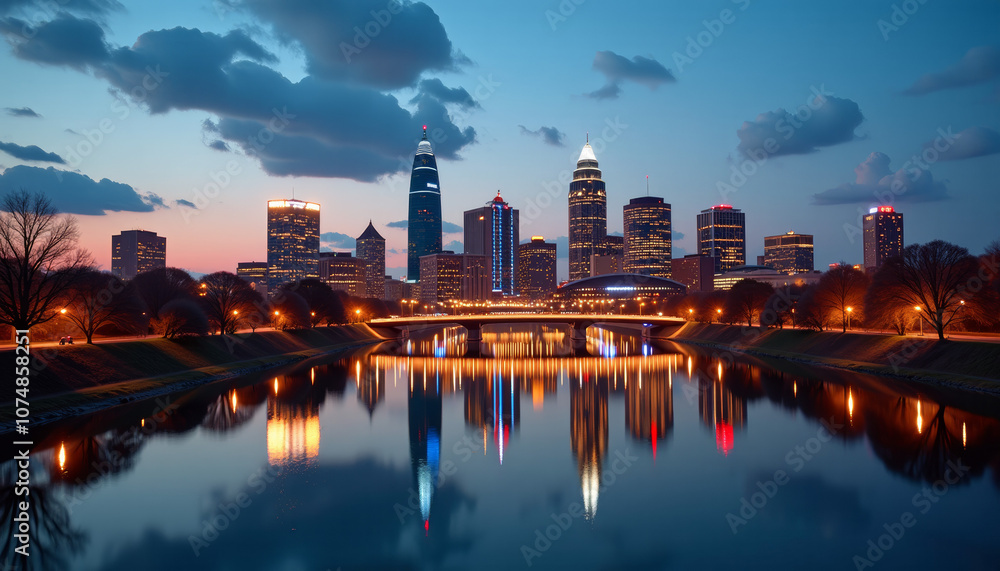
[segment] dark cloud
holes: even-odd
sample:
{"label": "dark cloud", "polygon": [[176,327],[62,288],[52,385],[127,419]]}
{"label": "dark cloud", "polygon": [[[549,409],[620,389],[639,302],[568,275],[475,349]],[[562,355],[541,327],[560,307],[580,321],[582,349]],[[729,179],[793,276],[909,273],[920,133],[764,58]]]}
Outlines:
{"label": "dark cloud", "polygon": [[356,247],[356,238],[339,232],[325,232],[320,235],[320,241],[325,245],[332,248],[353,249]]}
{"label": "dark cloud", "polygon": [[105,179],[96,181],[83,174],[55,169],[51,166],[45,169],[27,166],[16,166],[6,170],[0,177],[0,193],[6,193],[23,188],[29,191],[43,190],[60,212],[87,215],[102,215],[109,211],[148,212],[155,210],[153,204],[148,203],[129,185]]}
{"label": "dark cloud", "polygon": [[630,60],[611,51],[597,51],[593,63],[593,68],[603,74],[607,80],[607,84],[602,88],[586,95],[593,98],[602,99],[617,98],[620,94],[620,86],[623,81],[632,81],[646,86],[653,90],[664,83],[677,81],[672,73],[661,64],[654,59],[641,56],[635,56]]}
{"label": "dark cloud", "polygon": [[208,143],[207,146],[212,149],[220,151],[227,152],[231,150],[229,146],[226,142],[222,140],[217,139]]}
{"label": "dark cloud", "polygon": [[152,192],[148,192],[142,196],[142,200],[146,203],[154,207],[169,208],[162,197]]}
{"label": "dark cloud", "polygon": [[36,145],[22,146],[12,143],[8,143],[0,141],[0,151],[4,152],[20,160],[29,161],[50,162],[58,164],[65,164],[64,158],[55,153],[45,151]]}
{"label": "dark cloud", "polygon": [[26,117],[41,118],[42,116],[29,107],[11,108],[9,107],[5,109],[8,115],[18,117]]}
{"label": "dark cloud", "polygon": [[856,139],[855,130],[865,119],[857,103],[851,100],[818,94],[813,100],[791,113],[781,108],[761,114],[752,122],[744,122],[737,132],[740,141],[738,148],[744,157],[758,159],[764,157],[812,153],[820,148],[850,141]]}
{"label": "dark cloud", "polygon": [[105,42],[103,28],[92,20],[76,18],[66,13],[60,13],[55,19],[35,26],[15,18],[0,19],[0,31],[11,45],[14,55],[22,59],[36,63],[70,67],[83,70],[102,63],[109,57],[109,49]]}
{"label": "dark cloud", "polygon": [[386,226],[390,228],[404,229],[408,228],[408,220],[401,220],[399,221],[395,221],[387,223]]}
{"label": "dark cloud", "polygon": [[[423,124],[430,125],[435,134],[435,153],[439,158],[457,159],[459,150],[476,140],[473,127],[459,128],[453,123],[444,103],[431,95],[421,98],[414,113],[402,108],[394,95],[360,85],[320,80],[310,75],[294,83],[264,64],[275,62],[274,56],[239,30],[223,35],[182,28],[145,32],[130,47],[110,48],[104,45],[103,33],[95,23],[61,15],[59,26],[77,31],[58,38],[50,28],[56,21],[38,26],[36,36],[27,42],[6,35],[15,45],[16,56],[29,61],[87,69],[126,96],[141,95],[141,103],[152,113],[196,109],[213,113],[219,118],[202,127],[217,130],[218,137],[258,160],[265,171],[275,176],[312,176],[348,178],[369,182],[400,170],[405,158],[412,157]],[[330,109],[350,109],[351,113],[331,113]]]}
{"label": "dark cloud", "polygon": [[460,241],[454,240],[442,246],[442,249],[448,251],[452,251],[456,253],[464,253],[464,244]]}
{"label": "dark cloud", "polygon": [[435,78],[422,80],[418,86],[418,94],[409,102],[412,104],[418,103],[425,97],[434,97],[438,102],[446,104],[450,103],[459,105],[461,109],[469,109],[480,108],[479,104],[465,88],[447,88],[440,79]]}
{"label": "dark cloud", "polygon": [[928,202],[949,199],[947,186],[942,182],[933,180],[931,172],[907,163],[900,170],[892,171],[889,166],[890,160],[888,156],[879,152],[873,152],[855,170],[857,180],[813,195],[813,203],[820,205],[860,204],[890,204],[898,202]]}
{"label": "dark cloud", "polygon": [[994,46],[981,46],[969,50],[959,61],[943,71],[925,74],[902,93],[909,95],[922,95],[941,90],[960,88],[986,82],[1000,78],[1000,47]]}
{"label": "dark cloud", "polygon": [[555,127],[540,126],[538,130],[532,130],[528,129],[523,125],[519,125],[520,132],[525,135],[541,137],[544,142],[552,146],[561,147],[565,146],[564,141],[566,135]]}
{"label": "dark cloud", "polygon": [[463,232],[463,227],[457,224],[445,221],[442,221],[442,232],[446,234],[451,233],[458,233]]}
{"label": "dark cloud", "polygon": [[176,206],[181,206],[196,209],[197,207],[193,202],[183,199],[178,199],[174,201]]}
{"label": "dark cloud", "polygon": [[[93,15],[100,15],[112,12],[125,10],[123,5],[116,0],[74,0],[70,1],[60,0],[57,7],[53,2],[52,7],[62,11]],[[30,8],[35,12],[39,11],[41,3],[36,0],[0,0],[0,15]]]}
{"label": "dark cloud", "polygon": [[312,0],[244,0],[240,3],[232,2],[246,8],[273,27],[278,36],[287,43],[297,43],[304,49],[308,73],[319,78],[371,86],[383,89],[395,89],[414,85],[423,73],[430,71],[453,71],[468,60],[455,52],[439,17],[428,5],[421,2],[387,2],[383,0],[359,0],[351,2],[330,2],[318,3]]}
{"label": "dark cloud", "polygon": [[1000,132],[986,127],[972,127],[962,131],[951,138],[942,136],[932,141],[925,143],[924,148],[929,153],[931,148],[938,152],[938,161],[951,161],[990,155],[1000,153]]}

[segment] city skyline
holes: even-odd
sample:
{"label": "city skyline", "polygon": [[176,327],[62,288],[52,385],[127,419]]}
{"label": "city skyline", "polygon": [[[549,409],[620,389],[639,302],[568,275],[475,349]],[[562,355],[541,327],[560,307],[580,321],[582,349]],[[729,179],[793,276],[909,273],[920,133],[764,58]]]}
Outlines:
{"label": "city skyline", "polygon": [[[111,267],[106,237],[124,228],[145,228],[171,238],[171,264],[200,274],[234,268],[237,261],[263,258],[264,236],[204,242],[236,231],[236,223],[259,227],[266,219],[262,201],[293,195],[338,207],[322,219],[323,248],[348,250],[369,217],[387,240],[387,271],[397,277],[405,272],[407,157],[424,122],[445,140],[437,151],[443,184],[457,192],[443,201],[444,249],[462,238],[453,226],[470,204],[458,197],[503,188],[506,199],[526,217],[524,233],[566,239],[565,187],[560,180],[589,130],[609,185],[608,210],[616,213],[650,181],[653,193],[674,206],[674,258],[696,252],[693,214],[713,204],[730,203],[748,213],[748,259],[755,259],[763,237],[788,230],[787,211],[794,211],[796,230],[815,235],[817,268],[839,261],[861,263],[860,217],[882,195],[914,221],[907,243],[944,239],[980,252],[990,238],[977,231],[998,215],[989,191],[1000,167],[997,92],[995,33],[986,16],[997,8],[983,3],[923,4],[901,24],[892,22],[892,7],[868,3],[782,8],[743,1],[673,7],[636,3],[634,12],[588,3],[562,15],[558,6],[508,5],[494,9],[493,25],[507,24],[531,40],[520,46],[482,32],[474,7],[448,2],[396,21],[369,48],[388,58],[398,47],[397,36],[428,40],[416,64],[378,76],[362,50],[354,66],[346,66],[338,41],[354,48],[354,24],[361,30],[384,5],[373,2],[328,31],[333,44],[327,57],[299,19],[266,2],[222,9],[193,1],[180,1],[166,22],[155,7],[134,4],[91,13],[67,8],[67,59],[42,58],[44,33],[30,41],[8,30],[0,67],[11,81],[2,102],[0,191],[21,186],[50,193],[57,207],[80,218],[82,244],[105,270]],[[231,92],[196,96],[185,69],[198,63],[178,54],[182,34],[215,43],[219,55],[204,67],[233,83]],[[244,101],[236,68],[259,73],[277,86],[258,101]],[[43,30],[57,16],[32,7],[12,5],[1,14]],[[327,126],[354,85],[357,116],[348,128]],[[129,51],[150,63],[171,64],[155,73],[125,67]],[[634,13],[645,14],[626,35],[606,27]],[[822,113],[840,130],[827,133],[803,118]],[[316,85],[330,88],[329,106],[316,109]],[[296,136],[305,146],[291,158],[278,156]],[[759,133],[776,133],[781,147],[768,152]],[[262,152],[245,142],[266,126]],[[73,50],[85,36],[107,50]],[[754,62],[780,62],[781,74],[769,73]],[[560,279],[566,279],[567,252],[560,251]],[[615,215],[608,222],[608,233],[623,231]],[[600,37],[601,41],[565,42],[566,37]],[[524,66],[540,54],[540,73]],[[769,44],[752,41],[767,34],[779,39]],[[331,13],[316,14],[319,22],[345,15]],[[858,73],[858,61],[879,73]],[[746,161],[764,149],[765,162]],[[332,146],[316,146],[328,135]]]}

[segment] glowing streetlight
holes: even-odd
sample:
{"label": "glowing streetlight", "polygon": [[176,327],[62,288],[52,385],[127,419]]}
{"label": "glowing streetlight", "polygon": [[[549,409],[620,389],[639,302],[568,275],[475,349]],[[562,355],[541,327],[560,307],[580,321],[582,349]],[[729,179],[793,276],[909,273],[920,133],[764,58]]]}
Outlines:
{"label": "glowing streetlight", "polygon": [[718,318],[718,319],[721,324],[721,318],[722,310],[721,308],[717,308],[716,311]]}
{"label": "glowing streetlight", "polygon": [[847,329],[851,328],[850,322],[851,318],[851,315],[853,311],[853,307],[848,306],[847,308],[846,306],[847,318]]}
{"label": "glowing streetlight", "polygon": [[60,309],[60,314],[64,314],[68,311],[64,308]]}
{"label": "glowing streetlight", "polygon": [[920,336],[923,336],[923,332],[922,325],[923,322],[920,313],[922,310],[921,306],[915,306],[914,308],[915,310],[918,314],[918,319],[920,326]]}

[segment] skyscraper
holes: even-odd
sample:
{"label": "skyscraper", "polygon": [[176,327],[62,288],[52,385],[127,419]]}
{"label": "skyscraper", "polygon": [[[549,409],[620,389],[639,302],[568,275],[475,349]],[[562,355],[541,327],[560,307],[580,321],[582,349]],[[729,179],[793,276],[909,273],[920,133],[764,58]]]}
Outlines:
{"label": "skyscraper", "polygon": [[769,266],[780,272],[790,274],[814,271],[814,239],[813,235],[797,234],[790,231],[786,234],[765,237],[764,256],[763,265]]}
{"label": "skyscraper", "polygon": [[379,234],[370,221],[364,232],[356,240],[356,254],[359,259],[363,260],[365,269],[365,297],[377,299],[385,299],[385,239]]}
{"label": "skyscraper", "polygon": [[353,256],[348,252],[321,252],[319,256],[319,279],[330,286],[334,291],[344,291],[355,297],[364,297],[366,293],[366,265],[364,261]]}
{"label": "skyscraper", "polygon": [[412,281],[420,279],[420,257],[440,252],[442,248],[442,227],[441,200],[436,160],[430,143],[427,139],[425,124],[422,138],[419,144],[414,160],[409,193],[408,243],[407,250],[407,279]]}
{"label": "skyscraper", "polygon": [[863,219],[863,242],[864,268],[865,272],[870,273],[880,268],[885,261],[892,257],[901,255],[904,247],[903,222],[903,213],[895,213],[893,206],[880,206],[871,209]]}
{"label": "skyscraper", "polygon": [[699,254],[715,257],[715,274],[722,273],[736,266],[745,265],[746,256],[745,233],[745,214],[740,210],[728,205],[718,205],[703,211],[697,215],[697,245]]}
{"label": "skyscraper", "polygon": [[625,244],[624,249],[624,268],[626,272],[650,275],[667,278],[671,277],[672,242],[671,233],[671,205],[659,197],[648,196],[630,199],[623,212]]}
{"label": "skyscraper", "polygon": [[497,192],[497,196],[485,206],[464,212],[464,247],[467,254],[488,256],[490,264],[490,280],[492,293],[511,297],[517,293],[516,274],[517,257],[516,252],[519,242],[519,211],[510,207]]}
{"label": "skyscraper", "polygon": [[268,267],[266,262],[240,262],[237,266],[236,275],[240,277],[248,283],[258,293],[266,297],[267,293],[267,271]]}
{"label": "skyscraper", "polygon": [[597,160],[588,138],[587,142],[581,151],[569,190],[569,280],[577,280],[591,276],[590,262],[595,250],[607,235],[606,191]]}
{"label": "skyscraper", "polygon": [[155,232],[140,230],[126,230],[117,235],[112,236],[112,274],[123,280],[130,280],[140,273],[151,270],[165,267],[166,238],[158,236]]}
{"label": "skyscraper", "polygon": [[439,253],[421,257],[421,267],[419,296],[422,301],[431,303],[456,300],[469,301],[482,301],[490,298],[489,258],[484,255],[445,253]]}
{"label": "skyscraper", "polygon": [[320,204],[291,199],[289,200],[268,200],[268,233],[267,238],[268,292],[273,295],[282,284],[309,277],[314,278],[318,277],[320,210]]}
{"label": "skyscraper", "polygon": [[519,246],[517,267],[518,289],[520,295],[532,299],[537,299],[547,297],[556,290],[557,282],[556,274],[557,254],[557,248],[555,243],[546,243],[542,236],[533,236],[530,242]]}

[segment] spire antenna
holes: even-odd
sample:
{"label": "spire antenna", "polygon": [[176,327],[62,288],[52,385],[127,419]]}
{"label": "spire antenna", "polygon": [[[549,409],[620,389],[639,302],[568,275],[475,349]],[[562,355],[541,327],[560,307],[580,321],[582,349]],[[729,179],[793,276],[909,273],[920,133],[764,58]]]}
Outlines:
{"label": "spire antenna", "polygon": [[648,198],[649,194],[649,177],[650,176],[646,175],[646,189],[647,193],[646,195]]}
{"label": "spire antenna", "polygon": [[586,138],[586,143],[589,144],[589,131],[587,131]]}

